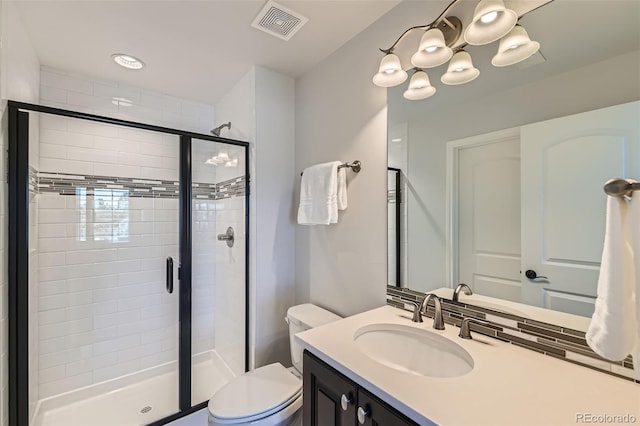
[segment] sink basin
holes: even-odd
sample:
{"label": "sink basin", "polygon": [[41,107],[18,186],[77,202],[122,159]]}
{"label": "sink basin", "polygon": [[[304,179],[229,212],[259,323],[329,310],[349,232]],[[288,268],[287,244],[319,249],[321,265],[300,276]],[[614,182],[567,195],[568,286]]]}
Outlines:
{"label": "sink basin", "polygon": [[432,332],[418,328],[396,324],[372,324],[361,328],[356,331],[354,338],[356,345],[361,352],[379,363],[396,370],[420,376],[437,377],[457,377],[469,373],[473,368],[474,364],[473,359],[465,349],[446,338]]}

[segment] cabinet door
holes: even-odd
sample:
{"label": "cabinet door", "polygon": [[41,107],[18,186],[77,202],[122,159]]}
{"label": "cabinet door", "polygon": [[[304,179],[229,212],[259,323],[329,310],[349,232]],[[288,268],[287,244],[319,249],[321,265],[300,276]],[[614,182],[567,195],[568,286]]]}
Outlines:
{"label": "cabinet door", "polygon": [[[358,415],[358,423],[368,426],[416,426],[417,424],[404,416],[370,393],[360,387],[358,390],[358,411],[361,411]],[[363,424],[360,420],[364,420]]]}
{"label": "cabinet door", "polygon": [[[308,426],[350,426],[356,424],[356,405],[357,389],[355,384],[305,350],[303,357],[303,425]],[[342,407],[341,402],[343,394],[349,402],[346,406],[346,411]]]}

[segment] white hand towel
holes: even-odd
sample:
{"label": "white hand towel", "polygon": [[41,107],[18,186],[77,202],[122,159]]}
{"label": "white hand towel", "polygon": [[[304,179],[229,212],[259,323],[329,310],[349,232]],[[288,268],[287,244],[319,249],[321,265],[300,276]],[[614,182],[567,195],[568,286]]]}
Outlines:
{"label": "white hand towel", "polygon": [[[609,196],[607,202],[606,231],[600,271],[595,309],[586,335],[586,339],[589,345],[596,353],[609,360],[618,361],[623,359],[632,352],[636,343],[638,330],[636,302],[635,298],[636,274],[640,274],[640,269],[634,271],[634,261],[631,244],[629,207],[623,198]],[[640,259],[640,244],[636,255]],[[634,198],[640,198],[639,192]]]}
{"label": "white hand towel", "polygon": [[338,177],[338,166],[342,163],[339,161],[335,161],[316,165],[305,169],[301,179],[300,202],[298,212],[298,223],[304,225],[327,225],[338,222],[338,203],[337,199]]}
{"label": "white hand towel", "polygon": [[633,360],[635,378],[640,381],[640,193],[636,192],[636,195],[632,197],[629,207],[629,220],[628,224],[631,247],[634,255],[634,260],[635,278],[631,289],[633,294],[630,295],[630,299],[633,306],[635,317],[632,316],[631,323],[635,318],[635,345],[631,352]]}
{"label": "white hand towel", "polygon": [[337,198],[338,210],[346,210],[348,205],[347,200],[347,193],[346,172],[346,168],[342,168],[338,169],[337,184]]}

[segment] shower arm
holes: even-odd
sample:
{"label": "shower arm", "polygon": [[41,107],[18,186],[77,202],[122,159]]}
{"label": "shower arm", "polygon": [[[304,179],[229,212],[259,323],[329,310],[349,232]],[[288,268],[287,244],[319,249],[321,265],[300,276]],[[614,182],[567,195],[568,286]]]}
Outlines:
{"label": "shower arm", "polygon": [[226,127],[230,130],[231,128],[231,122],[227,122],[229,123],[225,123],[215,128],[210,131],[214,136],[218,136],[219,138],[221,130]]}

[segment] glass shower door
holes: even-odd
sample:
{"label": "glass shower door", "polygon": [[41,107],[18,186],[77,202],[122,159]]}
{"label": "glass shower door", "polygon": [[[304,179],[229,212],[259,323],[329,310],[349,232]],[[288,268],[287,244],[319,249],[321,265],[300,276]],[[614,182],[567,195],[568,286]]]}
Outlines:
{"label": "glass shower door", "polygon": [[9,101],[9,115],[9,361],[9,420],[11,424],[52,425],[128,425],[166,422],[203,405],[218,388],[247,369],[247,308],[248,198],[247,143],[59,109]]}
{"label": "glass shower door", "polygon": [[192,319],[192,393],[191,401],[194,406],[207,400],[222,386],[235,376],[243,374],[246,367],[246,219],[247,214],[246,167],[246,148],[225,143],[192,139],[192,168],[193,184],[192,207],[193,250],[192,277],[193,304]]}
{"label": "glass shower door", "polygon": [[179,179],[180,137],[173,135],[47,114],[31,113],[31,122],[39,124],[39,138],[31,137],[32,200],[30,204],[32,248],[29,267],[32,314],[29,353],[38,356],[29,371],[31,402],[35,424],[49,425],[126,424],[148,423],[178,412],[178,339]]}

